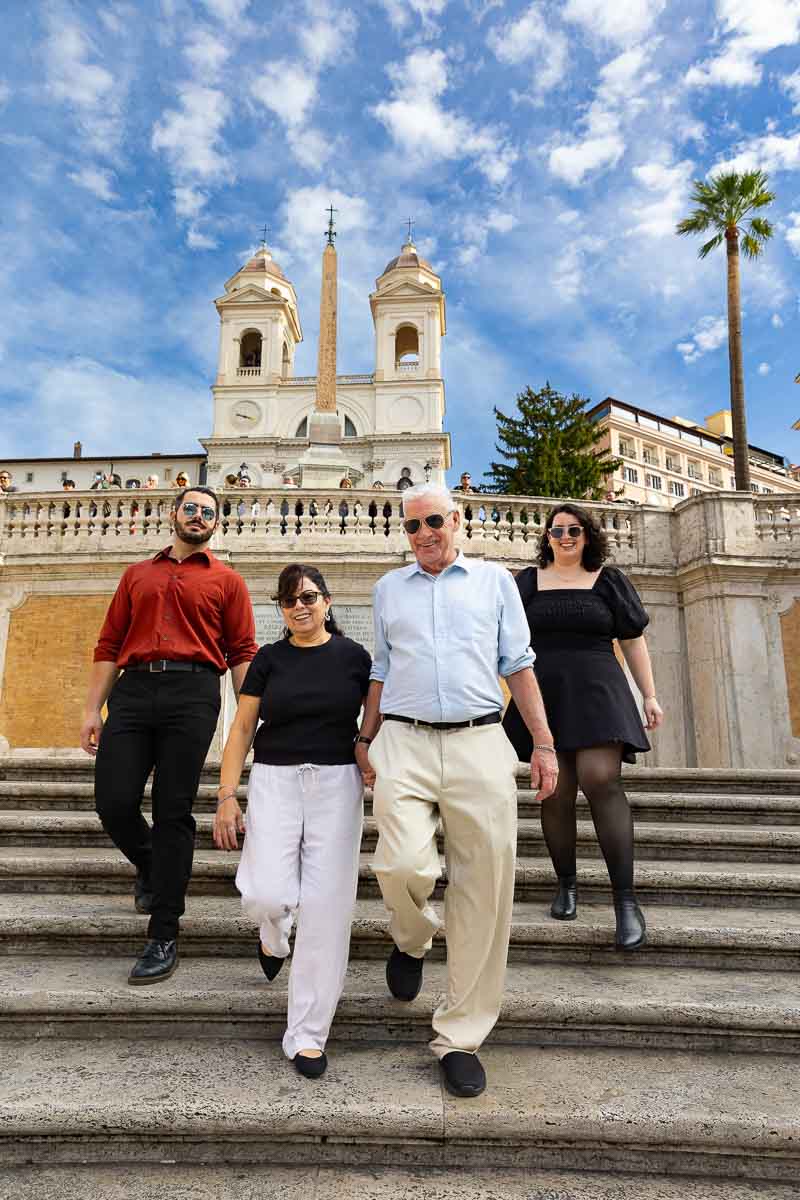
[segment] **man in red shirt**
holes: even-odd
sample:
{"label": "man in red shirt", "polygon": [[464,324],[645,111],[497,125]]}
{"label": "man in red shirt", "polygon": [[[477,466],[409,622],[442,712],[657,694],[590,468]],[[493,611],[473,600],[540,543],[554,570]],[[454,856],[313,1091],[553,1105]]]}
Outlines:
{"label": "man in red shirt", "polygon": [[[137,911],[150,914],[147,945],[129,975],[129,983],[143,985],[169,977],[177,965],[177,936],[192,866],[195,828],[192,807],[206,755],[217,724],[220,705],[220,678],[230,668],[236,693],[257,650],[252,604],[243,578],[206,549],[220,519],[217,496],[210,488],[194,487],[179,492],[172,505],[173,543],[150,559],[126,568],[111,603],[97,643],[80,738],[82,749],[96,756],[95,785],[96,810],[111,839],[136,868],[135,903]],[[142,793],[152,769],[152,830],[141,813]],[[108,700],[108,718],[104,728],[100,710]]]}

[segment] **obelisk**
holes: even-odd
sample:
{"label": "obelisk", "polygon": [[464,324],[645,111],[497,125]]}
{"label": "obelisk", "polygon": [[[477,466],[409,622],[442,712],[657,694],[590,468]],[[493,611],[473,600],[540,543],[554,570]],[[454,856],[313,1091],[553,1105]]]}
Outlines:
{"label": "obelisk", "polygon": [[334,209],[331,204],[322,267],[318,353],[318,364],[314,410],[310,415],[308,431],[310,446],[301,459],[303,486],[336,487],[347,472],[347,465],[341,447],[341,425],[336,399],[337,315],[337,256],[335,246]]}

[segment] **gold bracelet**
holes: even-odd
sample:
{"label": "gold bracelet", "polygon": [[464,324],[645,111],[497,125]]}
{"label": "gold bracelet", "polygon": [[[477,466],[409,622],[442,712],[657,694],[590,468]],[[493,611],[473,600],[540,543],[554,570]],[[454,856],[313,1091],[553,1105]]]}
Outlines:
{"label": "gold bracelet", "polygon": [[[236,788],[223,796],[218,795],[216,804],[217,808],[226,801],[231,798],[236,798]],[[219,788],[218,793],[223,789]]]}

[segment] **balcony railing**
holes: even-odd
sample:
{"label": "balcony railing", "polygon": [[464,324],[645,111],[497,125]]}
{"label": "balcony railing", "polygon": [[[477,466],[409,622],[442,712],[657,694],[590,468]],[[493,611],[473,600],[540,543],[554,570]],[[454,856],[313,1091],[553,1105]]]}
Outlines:
{"label": "balcony railing", "polygon": [[[336,376],[336,383],[346,386],[356,384],[370,384],[374,382],[374,374],[346,374]],[[317,376],[294,376],[292,377],[284,378],[280,380],[281,386],[300,386],[305,387],[316,384],[317,380]]]}
{"label": "balcony railing", "polygon": [[241,366],[237,368],[237,377],[260,377],[262,370],[261,366],[251,366],[241,367]]}
{"label": "balcony railing", "polygon": [[770,495],[768,499],[761,497],[754,497],[753,501],[755,510],[756,526],[756,534],[763,542],[788,542],[793,541],[800,545],[800,496],[778,496]]}

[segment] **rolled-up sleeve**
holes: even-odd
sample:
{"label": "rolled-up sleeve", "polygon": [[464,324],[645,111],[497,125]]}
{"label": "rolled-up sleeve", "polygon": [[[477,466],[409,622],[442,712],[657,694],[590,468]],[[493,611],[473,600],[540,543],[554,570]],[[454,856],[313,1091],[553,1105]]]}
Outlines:
{"label": "rolled-up sleeve", "polygon": [[380,582],[373,588],[374,651],[369,679],[383,683],[388,675],[390,654],[390,645],[386,637],[384,618],[384,602],[383,591]]}
{"label": "rolled-up sleeve", "polygon": [[118,661],[123,643],[129,631],[132,610],[128,569],[122,577],[109,607],[94,650],[93,662],[110,662],[114,663]]}
{"label": "rolled-up sleeve", "polygon": [[535,655],[530,645],[530,630],[520,595],[515,582],[509,571],[502,570],[499,580],[500,603],[499,612],[498,660],[498,670],[501,676],[507,677],[534,665]]}
{"label": "rolled-up sleeve", "polygon": [[240,576],[235,575],[226,595],[223,613],[223,632],[225,644],[225,658],[229,668],[252,661],[259,649],[255,639],[255,624],[252,604],[246,584]]}

